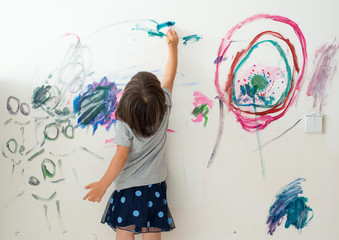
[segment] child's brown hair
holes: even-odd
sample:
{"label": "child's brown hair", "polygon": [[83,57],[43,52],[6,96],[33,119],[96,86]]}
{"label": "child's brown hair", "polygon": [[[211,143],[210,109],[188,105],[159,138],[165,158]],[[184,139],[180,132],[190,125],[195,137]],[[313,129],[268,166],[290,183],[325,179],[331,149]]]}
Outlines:
{"label": "child's brown hair", "polygon": [[118,104],[117,109],[115,114],[117,119],[126,122],[136,134],[142,137],[149,137],[155,134],[167,109],[167,106],[165,102],[165,94],[157,77],[153,74],[149,72],[139,72],[135,75],[134,75],[126,86],[123,94]]}

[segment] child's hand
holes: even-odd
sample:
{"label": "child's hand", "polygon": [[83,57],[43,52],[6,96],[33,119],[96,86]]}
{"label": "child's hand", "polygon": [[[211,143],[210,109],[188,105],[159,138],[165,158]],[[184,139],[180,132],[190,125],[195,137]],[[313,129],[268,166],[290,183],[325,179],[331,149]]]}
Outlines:
{"label": "child's hand", "polygon": [[177,33],[172,29],[170,28],[167,33],[166,36],[167,34],[166,40],[169,48],[176,48],[178,46],[179,40]]}
{"label": "child's hand", "polygon": [[102,198],[105,193],[107,188],[101,183],[100,182],[97,182],[90,184],[85,187],[85,189],[91,189],[83,199],[84,200],[88,199],[89,201],[96,202],[100,202]]}

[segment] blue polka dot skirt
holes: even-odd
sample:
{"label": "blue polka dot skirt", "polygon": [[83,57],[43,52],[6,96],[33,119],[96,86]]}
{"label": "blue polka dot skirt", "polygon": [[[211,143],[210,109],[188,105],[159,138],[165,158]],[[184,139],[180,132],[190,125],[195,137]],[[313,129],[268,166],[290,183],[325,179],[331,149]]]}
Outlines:
{"label": "blue polka dot skirt", "polygon": [[160,183],[144,186],[135,187],[114,191],[110,198],[102,218],[101,223],[107,223],[113,230],[120,229],[130,231],[135,233],[162,232],[170,231],[175,228],[175,225],[167,203],[166,191],[167,189],[166,181]]}

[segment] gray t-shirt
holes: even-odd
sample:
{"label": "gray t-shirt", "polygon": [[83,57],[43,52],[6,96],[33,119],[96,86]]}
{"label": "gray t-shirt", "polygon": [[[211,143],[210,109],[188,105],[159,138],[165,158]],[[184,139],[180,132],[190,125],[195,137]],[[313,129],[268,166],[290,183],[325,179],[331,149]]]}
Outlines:
{"label": "gray t-shirt", "polygon": [[157,183],[164,181],[167,175],[167,171],[165,157],[165,147],[170,111],[172,104],[170,90],[164,88],[165,95],[168,108],[156,133],[150,137],[143,138],[133,133],[129,125],[122,121],[117,121],[116,130],[116,134],[113,142],[118,145],[130,147],[129,155],[122,170],[114,181],[116,190],[126,189],[131,187],[142,186]]}

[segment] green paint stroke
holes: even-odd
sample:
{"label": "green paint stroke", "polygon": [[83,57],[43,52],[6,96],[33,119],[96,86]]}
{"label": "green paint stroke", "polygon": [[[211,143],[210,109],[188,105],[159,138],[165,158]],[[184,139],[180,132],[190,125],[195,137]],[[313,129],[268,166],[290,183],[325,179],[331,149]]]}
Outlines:
{"label": "green paint stroke", "polygon": [[[7,149],[12,153],[16,153],[18,145],[17,141],[13,138],[9,140],[8,140],[6,144]],[[11,149],[10,144],[12,142],[13,142],[15,146],[14,150]]]}
{"label": "green paint stroke", "polygon": [[104,157],[101,156],[91,151],[85,147],[80,147],[80,149],[85,151],[90,154],[102,160],[104,160]]}
{"label": "green paint stroke", "polygon": [[198,106],[196,108],[195,107],[191,114],[195,116],[196,117],[198,117],[200,114],[205,119],[204,123],[204,127],[206,127],[208,120],[208,116],[207,116],[209,112],[208,104],[205,104]]}
{"label": "green paint stroke", "polygon": [[55,191],[50,197],[46,198],[41,197],[35,194],[32,194],[33,197],[37,200],[42,201],[46,201],[44,202],[50,201],[55,198],[55,197],[57,194]]}
{"label": "green paint stroke", "polygon": [[[56,172],[56,167],[55,163],[51,160],[47,158],[46,158],[42,161],[41,166],[42,170],[44,179],[49,178],[53,178],[55,176]],[[51,171],[48,170],[47,165],[48,164],[50,164],[52,166],[53,170]]]}
{"label": "green paint stroke", "polygon": [[57,114],[55,115],[62,116],[67,116],[71,114],[71,112],[69,108],[65,107],[64,106],[63,110],[60,110],[56,109],[53,111]]}
{"label": "green paint stroke", "polygon": [[45,150],[43,149],[41,150],[40,151],[36,153],[27,160],[30,161],[31,161],[36,157],[42,154],[42,152],[43,154]]}
{"label": "green paint stroke", "polygon": [[[65,137],[69,139],[74,139],[74,126],[71,125],[69,121],[68,124],[65,128],[63,125],[62,130],[62,131]],[[70,129],[71,134],[70,135],[68,130]]]}

